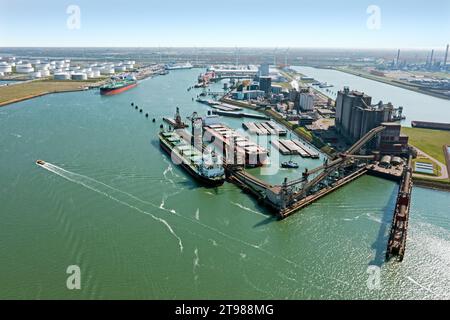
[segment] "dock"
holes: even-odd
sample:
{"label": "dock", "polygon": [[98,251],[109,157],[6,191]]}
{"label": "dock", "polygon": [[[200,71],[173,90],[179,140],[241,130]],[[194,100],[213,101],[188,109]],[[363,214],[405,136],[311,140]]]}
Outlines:
{"label": "dock", "polygon": [[[272,121],[268,121],[266,122],[259,122],[261,123],[249,122],[243,123],[243,128],[253,134],[262,135],[277,135],[282,136],[287,134],[287,131],[283,129],[276,124]],[[254,117],[257,115],[252,115],[250,116]],[[262,116],[266,119],[268,117]]]}
{"label": "dock", "polygon": [[409,216],[411,201],[411,193],[413,184],[412,179],[412,157],[409,155],[408,163],[404,169],[397,197],[395,209],[391,225],[391,228],[386,253],[386,261],[393,257],[396,257],[398,261],[402,261],[404,256],[406,244]]}
{"label": "dock", "polygon": [[[163,120],[164,121],[174,128],[177,127],[177,123],[173,118],[169,117],[164,117]],[[183,128],[187,128],[188,126],[187,124],[183,123],[182,126]]]}
{"label": "dock", "polygon": [[280,143],[279,140],[272,140],[271,142],[272,146],[276,149],[283,155],[291,155],[290,150],[289,150]]}

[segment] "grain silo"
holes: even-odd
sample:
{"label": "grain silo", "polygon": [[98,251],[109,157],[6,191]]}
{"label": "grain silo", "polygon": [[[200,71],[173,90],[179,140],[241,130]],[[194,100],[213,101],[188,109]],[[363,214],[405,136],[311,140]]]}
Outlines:
{"label": "grain silo", "polygon": [[50,75],[50,71],[47,69],[42,70],[38,71],[40,72],[42,77],[48,77]]}
{"label": "grain silo", "polygon": [[123,72],[127,70],[126,66],[122,65],[121,66],[117,66],[114,68],[115,72]]}
{"label": "grain silo", "polygon": [[29,74],[29,77],[32,79],[37,79],[42,77],[42,75],[40,71],[35,71],[37,72],[33,72]]}
{"label": "grain silo", "polygon": [[21,73],[28,74],[34,72],[34,68],[32,67],[30,63],[25,63],[16,66],[16,71],[17,73]]}

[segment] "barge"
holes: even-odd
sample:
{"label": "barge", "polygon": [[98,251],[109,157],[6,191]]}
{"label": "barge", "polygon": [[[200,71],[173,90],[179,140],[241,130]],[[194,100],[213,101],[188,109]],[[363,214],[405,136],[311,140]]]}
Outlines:
{"label": "barge", "polygon": [[113,79],[108,83],[100,87],[100,94],[103,95],[113,95],[118,94],[137,86],[137,80],[132,76],[128,76],[128,77],[116,79],[115,78]]}

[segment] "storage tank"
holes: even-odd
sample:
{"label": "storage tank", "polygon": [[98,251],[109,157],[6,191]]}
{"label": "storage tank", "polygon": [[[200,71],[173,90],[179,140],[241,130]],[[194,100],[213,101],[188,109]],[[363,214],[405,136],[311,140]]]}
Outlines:
{"label": "storage tank", "polygon": [[92,76],[93,78],[97,78],[100,77],[101,73],[100,75],[100,70],[93,70],[92,72]]}
{"label": "storage tank", "polygon": [[30,78],[33,79],[41,78],[42,76],[41,72],[39,71],[35,72],[30,73]]}
{"label": "storage tank", "polygon": [[132,70],[134,68],[134,64],[130,63],[125,63],[124,66],[125,66],[127,70]]}
{"label": "storage tank", "polygon": [[28,63],[24,64],[18,65],[16,67],[16,72],[18,73],[22,73],[26,74],[34,72],[34,68]]}
{"label": "storage tank", "polygon": [[71,78],[69,73],[63,72],[59,72],[61,73],[55,73],[54,75],[54,79],[57,80],[70,80]]}
{"label": "storage tank", "polygon": [[80,81],[83,80],[87,80],[87,76],[86,73],[73,73],[71,77],[72,77],[72,80],[76,80]]}
{"label": "storage tank", "polygon": [[396,166],[402,163],[403,162],[401,158],[397,156],[396,156],[392,157],[392,158],[390,163],[395,166]]}

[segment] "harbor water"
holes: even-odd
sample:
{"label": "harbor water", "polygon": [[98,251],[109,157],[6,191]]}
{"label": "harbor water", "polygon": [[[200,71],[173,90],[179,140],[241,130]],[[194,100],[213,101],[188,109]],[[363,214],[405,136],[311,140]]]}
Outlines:
{"label": "harbor water", "polygon": [[[184,118],[196,111],[204,115],[208,107],[192,100],[202,89],[185,90],[195,83],[200,69],[171,71],[169,75],[144,80],[135,88],[115,96],[103,97],[96,90],[49,95],[0,108],[0,220],[0,299],[33,299],[197,299],[349,299],[450,298],[450,199],[448,193],[414,187],[406,252],[403,263],[384,262],[384,255],[398,187],[394,182],[367,176],[360,178],[283,221],[278,221],[263,207],[230,182],[214,189],[204,188],[178,167],[159,148],[157,134],[163,117],[173,115],[178,105]],[[303,168],[320,165],[322,160],[295,158],[302,168],[295,170],[281,170],[268,176],[259,169],[251,169],[252,173],[274,183],[280,183],[285,176],[298,177]],[[81,271],[81,290],[67,290],[67,267],[78,265]],[[223,118],[223,122],[234,128],[241,128],[242,119]],[[379,270],[379,285],[373,285],[373,270]],[[131,101],[143,109],[143,114],[131,107]],[[46,166],[35,165],[37,158],[47,161]],[[224,84],[217,84],[210,89],[218,92]],[[354,89],[370,91],[350,83]],[[405,102],[405,112],[410,112]]]}
{"label": "harbor water", "polygon": [[303,66],[296,66],[291,68],[306,76],[313,77],[316,81],[325,82],[334,86],[330,88],[320,88],[314,85],[314,87],[335,100],[338,90],[342,90],[347,85],[351,90],[355,90],[363,92],[372,97],[372,104],[375,104],[382,100],[384,103],[391,102],[395,107],[404,106],[403,114],[407,117],[401,124],[409,127],[412,121],[450,122],[450,100],[443,99],[419,93],[409,90],[349,74],[335,70],[329,69],[321,69]]}

